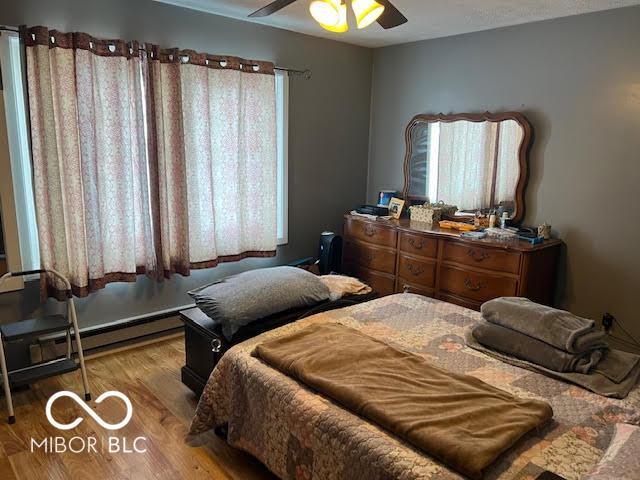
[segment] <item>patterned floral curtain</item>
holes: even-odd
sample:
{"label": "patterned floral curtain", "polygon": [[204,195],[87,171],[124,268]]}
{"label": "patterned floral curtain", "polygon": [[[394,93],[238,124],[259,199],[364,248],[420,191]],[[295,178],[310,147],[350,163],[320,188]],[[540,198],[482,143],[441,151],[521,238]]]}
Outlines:
{"label": "patterned floral curtain", "polygon": [[162,263],[165,272],[188,274],[190,268],[210,268],[223,261],[236,261],[246,257],[274,256],[277,241],[276,220],[276,109],[274,68],[270,63],[201,54],[192,51],[160,50],[155,46],[147,45],[151,68],[155,128],[158,156],[160,221],[163,250]]}
{"label": "patterned floral curtain", "polygon": [[[146,60],[135,43],[128,45],[121,41],[101,41],[84,34],[67,34],[36,27],[27,31],[25,35],[35,195],[42,267],[55,269],[66,275],[72,284],[76,295],[83,296],[111,281],[133,281],[138,273],[154,273],[157,268],[148,198],[149,175],[145,135],[141,69]],[[60,286],[49,279],[50,295],[61,296]]]}
{"label": "patterned floral curtain", "polygon": [[[250,256],[274,256],[276,245],[276,155],[275,86],[272,64],[169,50],[115,40],[100,40],[81,33],[62,33],[37,26],[25,31],[35,191],[42,266],[58,270],[69,278],[76,295],[83,296],[114,281],[134,281],[141,272],[156,276],[176,272],[187,275],[191,268],[206,268]],[[47,278],[50,295],[61,296],[60,286]]]}

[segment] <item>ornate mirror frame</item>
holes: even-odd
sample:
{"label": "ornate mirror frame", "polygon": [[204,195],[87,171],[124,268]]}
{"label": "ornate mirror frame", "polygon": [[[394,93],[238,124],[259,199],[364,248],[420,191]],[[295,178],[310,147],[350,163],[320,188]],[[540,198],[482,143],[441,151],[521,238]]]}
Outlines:
{"label": "ornate mirror frame", "polygon": [[411,135],[414,127],[421,123],[434,123],[438,122],[449,123],[464,120],[471,122],[500,122],[508,120],[514,120],[523,128],[524,134],[518,153],[519,159],[520,173],[516,188],[515,198],[516,210],[511,222],[515,224],[521,223],[525,214],[525,203],[524,196],[529,174],[529,155],[533,140],[533,128],[525,116],[519,112],[509,112],[495,113],[486,112],[479,114],[462,113],[458,114],[421,114],[414,117],[407,126],[405,133],[405,142],[406,150],[404,162],[404,182],[403,197],[409,205],[413,200],[424,201],[424,197],[409,196],[411,182],[410,175],[410,165],[412,154],[412,146]]}

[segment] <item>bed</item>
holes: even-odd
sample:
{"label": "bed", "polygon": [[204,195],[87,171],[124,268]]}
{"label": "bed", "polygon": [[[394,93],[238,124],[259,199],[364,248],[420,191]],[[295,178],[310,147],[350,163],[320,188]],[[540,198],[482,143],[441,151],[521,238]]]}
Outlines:
{"label": "bed", "polygon": [[640,389],[637,384],[626,399],[620,400],[602,397],[582,389],[500,361],[465,346],[463,333],[481,319],[479,313],[451,304],[412,294],[398,294],[342,309],[319,314],[265,333],[233,347],[222,357],[206,385],[190,429],[191,436],[227,424],[229,445],[251,453],[282,479],[457,479],[463,477],[375,425],[349,412],[254,358],[251,354],[257,344],[317,323],[338,322],[395,346],[421,355],[435,364],[455,372],[468,374],[520,397],[540,399],[549,403],[555,412],[553,421],[537,431],[530,432],[485,472],[485,479],[533,479],[546,470],[569,480],[579,479],[599,461],[610,442],[616,423],[640,424]]}

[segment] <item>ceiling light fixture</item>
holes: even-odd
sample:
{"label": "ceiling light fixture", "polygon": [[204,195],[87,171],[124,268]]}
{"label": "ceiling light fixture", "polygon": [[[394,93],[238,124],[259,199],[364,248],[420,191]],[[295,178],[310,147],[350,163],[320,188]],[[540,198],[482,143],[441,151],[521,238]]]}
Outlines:
{"label": "ceiling light fixture", "polygon": [[385,10],[384,6],[374,0],[352,0],[352,7],[356,17],[358,29],[363,29],[375,22]]}
{"label": "ceiling light fixture", "polygon": [[[310,12],[313,18],[325,29],[333,32],[342,33],[348,31],[347,12],[347,5],[341,0],[314,0],[310,6]],[[352,0],[352,6],[356,19],[358,29],[365,28],[375,21],[381,16],[386,7],[374,0]]]}
{"label": "ceiling light fixture", "polygon": [[337,33],[342,33],[348,31],[347,12],[347,6],[340,0],[314,0],[310,6],[310,12],[313,18],[326,30]]}

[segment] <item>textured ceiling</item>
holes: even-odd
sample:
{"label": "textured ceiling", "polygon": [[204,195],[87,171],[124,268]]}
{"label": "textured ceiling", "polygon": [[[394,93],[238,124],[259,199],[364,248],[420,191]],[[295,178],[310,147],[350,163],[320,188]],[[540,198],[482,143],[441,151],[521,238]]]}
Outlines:
{"label": "textured ceiling", "polygon": [[258,19],[247,19],[248,14],[268,4],[272,0],[155,0],[157,1],[268,25],[279,28],[332,39],[369,47],[377,47],[466,33],[567,16],[640,4],[640,0],[392,0],[394,5],[405,14],[409,20],[408,24],[386,31],[376,24],[360,31],[353,26],[349,32],[342,34],[327,32],[317,25],[307,11],[311,0],[300,0],[271,16]]}

